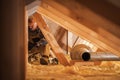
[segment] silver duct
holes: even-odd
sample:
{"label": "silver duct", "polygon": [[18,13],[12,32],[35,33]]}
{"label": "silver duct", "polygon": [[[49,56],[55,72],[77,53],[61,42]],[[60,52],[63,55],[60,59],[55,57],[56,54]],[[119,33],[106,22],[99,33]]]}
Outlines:
{"label": "silver duct", "polygon": [[88,61],[120,61],[120,57],[113,54],[109,52],[92,52],[92,50],[90,49],[91,48],[83,44],[79,44],[81,45],[75,45],[77,46],[73,47],[70,53],[71,59],[74,60]]}
{"label": "silver duct", "polygon": [[98,61],[120,61],[120,57],[113,54],[109,52],[92,52],[88,53],[90,54],[90,60],[93,61],[97,60]]}

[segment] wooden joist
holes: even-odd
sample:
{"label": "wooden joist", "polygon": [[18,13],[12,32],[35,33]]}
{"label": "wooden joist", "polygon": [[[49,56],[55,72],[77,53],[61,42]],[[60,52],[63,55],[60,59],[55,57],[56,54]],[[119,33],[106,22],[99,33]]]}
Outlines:
{"label": "wooden joist", "polygon": [[[120,44],[120,39],[110,33],[102,28],[101,30],[105,32],[105,34],[102,34],[102,35],[93,30],[89,29],[89,27],[80,23],[81,22],[76,19],[72,18],[70,14],[69,14],[71,11],[63,6],[53,1],[45,1],[43,0],[42,4],[40,6],[37,10],[37,12],[52,20],[60,25],[64,28],[72,32],[80,37],[89,41],[89,42],[93,42],[97,47],[105,51],[107,51],[112,52],[112,53],[117,55],[120,56],[120,46],[119,48]],[[103,22],[107,22],[107,24],[111,25],[114,23],[111,23],[107,20],[103,19],[101,19],[105,21]],[[96,17],[96,19],[97,21],[97,19],[100,20],[100,16],[98,17],[97,18],[96,15],[91,14],[93,15],[92,17]],[[88,10],[84,7],[82,11],[89,12],[89,10]],[[96,25],[93,26],[96,27],[100,25],[98,24]],[[85,20],[88,22],[86,19]]]}
{"label": "wooden joist", "polygon": [[34,13],[33,15],[38,25],[44,36],[50,45],[54,53],[58,59],[60,63],[64,65],[65,66],[71,65],[69,63],[69,62],[65,56],[62,49],[60,47],[55,39],[55,38],[51,33],[48,27],[46,26],[48,26],[45,22],[41,15],[37,13]]}

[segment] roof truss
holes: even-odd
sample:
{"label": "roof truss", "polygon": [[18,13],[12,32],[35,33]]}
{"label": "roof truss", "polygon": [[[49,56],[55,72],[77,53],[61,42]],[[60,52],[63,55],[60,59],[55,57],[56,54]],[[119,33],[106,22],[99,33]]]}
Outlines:
{"label": "roof truss", "polygon": [[[106,33],[104,34],[111,37],[111,40],[108,36],[108,38],[106,38],[102,35],[99,34],[95,31],[88,28],[88,26],[82,24],[76,20],[70,17],[70,15],[68,13],[69,13],[69,9],[68,9],[52,0],[51,1],[47,2],[49,1],[42,1],[44,2],[39,1],[35,1],[30,4],[26,6],[27,10],[27,16],[31,15],[36,12],[39,14],[48,18],[56,23],[57,23],[67,30],[72,32],[78,36],[93,43],[99,48],[105,51],[107,51],[112,52],[112,53],[117,55],[120,56],[120,42],[119,44],[120,40],[120,39],[105,30],[103,30],[101,29],[103,33]],[[63,9],[64,12],[63,13],[58,9]],[[105,20],[108,24],[112,24],[110,23],[109,23]],[[64,13],[65,11],[66,13]],[[57,7],[54,7],[55,6]]]}

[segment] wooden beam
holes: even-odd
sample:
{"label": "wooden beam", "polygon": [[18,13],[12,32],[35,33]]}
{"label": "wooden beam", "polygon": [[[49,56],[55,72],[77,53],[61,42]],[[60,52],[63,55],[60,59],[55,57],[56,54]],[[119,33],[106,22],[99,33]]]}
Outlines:
{"label": "wooden beam", "polygon": [[24,5],[25,7],[24,0],[11,0],[7,2],[4,0],[3,0],[0,5],[1,10],[2,10],[0,14],[1,14],[0,19],[1,17],[1,23],[0,25],[4,27],[1,27],[0,32],[0,37],[1,35],[0,42],[0,47],[1,45],[0,54],[1,52],[0,57],[0,64],[1,62],[0,67],[1,65],[0,70],[1,68],[0,73],[3,73],[0,76],[0,80],[27,80],[25,79],[26,77],[26,62],[25,58],[27,53],[25,53],[26,47],[28,45],[24,44],[28,41],[24,39],[26,35],[24,31],[25,29],[25,10]]}
{"label": "wooden beam", "polygon": [[58,59],[60,63],[64,65],[65,66],[66,66],[70,65],[68,60],[66,58],[64,54],[63,55],[63,51],[58,44],[54,37],[51,33],[49,29],[47,24],[45,22],[40,14],[36,13],[33,14],[33,15],[36,20],[37,23],[44,36],[50,45],[53,50],[54,53]]}
{"label": "wooden beam", "polygon": [[[72,32],[82,38],[94,43],[96,46],[105,51],[108,51],[120,56],[120,47],[119,49],[120,43],[119,44],[120,40],[118,38],[108,32],[107,33],[106,35],[112,35],[113,36],[109,36],[112,37],[113,38],[108,38],[110,37],[108,36],[104,37],[105,35],[101,35],[93,30],[89,29],[88,27],[84,25],[79,22],[78,21],[78,20],[71,17],[71,15],[69,15],[70,10],[65,8],[65,7],[53,1],[44,1],[37,10],[37,12],[47,17],[60,25],[64,28]],[[86,12],[86,10],[88,11],[90,10],[85,9]],[[110,22],[109,26],[111,24]],[[62,12],[60,11],[63,10]],[[104,21],[106,21],[105,19]],[[84,9],[83,10],[84,12]]]}
{"label": "wooden beam", "polygon": [[[113,23],[120,25],[120,20],[119,22],[120,16],[119,17],[120,12],[120,8],[116,6],[109,2],[111,0],[102,0],[104,1],[99,0],[95,1],[97,0],[84,1],[86,0],[76,0],[76,3],[80,4],[88,8],[92,11],[95,11],[93,12],[101,16],[102,17],[103,17],[109,20]],[[118,0],[114,1],[112,2],[118,2],[116,1]],[[55,1],[59,1],[61,0],[57,0]],[[72,0],[71,2],[73,2]],[[120,3],[119,1],[118,3]],[[64,2],[65,4],[65,1]]]}
{"label": "wooden beam", "polygon": [[[63,0],[65,1],[60,0],[56,0],[56,2],[57,2],[68,9],[69,11],[69,16],[74,19],[81,23],[82,24],[86,25],[89,28],[93,30],[98,33],[102,33],[99,30],[99,28],[102,28],[111,33],[120,38],[120,24],[119,20],[120,18],[119,13],[120,15],[120,9],[116,7],[115,7],[106,1],[105,0],[103,1],[99,0],[97,1],[93,0],[89,1],[81,0],[70,0],[68,3],[68,0]],[[60,8],[57,10],[64,12],[62,13],[66,14],[65,11],[61,11],[63,10],[59,7],[56,8]],[[51,5],[54,3],[49,3],[50,5],[55,7],[57,5],[53,4],[55,5]],[[68,16],[68,13],[67,14]]]}

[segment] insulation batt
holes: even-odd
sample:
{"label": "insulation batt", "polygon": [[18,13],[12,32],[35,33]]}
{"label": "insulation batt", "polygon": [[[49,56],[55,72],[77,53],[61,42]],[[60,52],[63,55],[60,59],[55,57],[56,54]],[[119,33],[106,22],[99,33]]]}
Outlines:
{"label": "insulation batt", "polygon": [[89,80],[87,79],[92,80],[119,80],[120,78],[120,61],[111,61],[107,62],[107,60],[105,63],[105,61],[100,64],[102,65],[92,66],[79,66],[76,64],[72,66],[68,66],[64,67],[65,66],[58,64],[60,65],[45,65],[47,66],[39,65],[34,65],[28,64],[27,67],[27,77],[26,75],[27,80]]}

